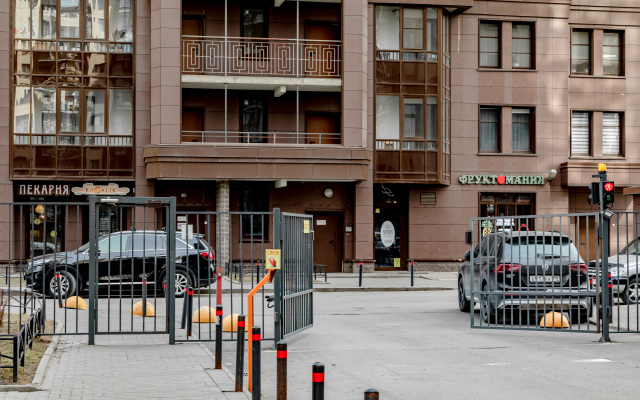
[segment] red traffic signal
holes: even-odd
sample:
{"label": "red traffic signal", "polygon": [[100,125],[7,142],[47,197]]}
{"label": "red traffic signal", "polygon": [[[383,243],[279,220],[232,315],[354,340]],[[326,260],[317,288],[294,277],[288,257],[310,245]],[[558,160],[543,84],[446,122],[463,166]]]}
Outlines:
{"label": "red traffic signal", "polygon": [[610,208],[613,206],[614,200],[614,193],[615,187],[614,182],[610,181],[604,181],[606,182],[602,182],[603,186],[603,206],[606,208]]}
{"label": "red traffic signal", "polygon": [[612,182],[605,182],[603,188],[604,188],[604,192],[613,192],[614,190],[614,183]]}

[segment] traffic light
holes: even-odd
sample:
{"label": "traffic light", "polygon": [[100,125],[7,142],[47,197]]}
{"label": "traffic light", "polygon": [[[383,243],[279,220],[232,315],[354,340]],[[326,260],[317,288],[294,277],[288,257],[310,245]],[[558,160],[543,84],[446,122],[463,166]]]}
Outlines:
{"label": "traffic light", "polygon": [[614,193],[615,187],[614,182],[610,181],[604,181],[603,183],[602,181],[603,189],[603,197],[602,201],[604,209],[610,208],[613,206],[614,200]]}
{"label": "traffic light", "polygon": [[591,204],[599,204],[600,202],[600,195],[599,188],[600,182],[592,182],[590,187],[591,191],[590,190],[589,200]]}

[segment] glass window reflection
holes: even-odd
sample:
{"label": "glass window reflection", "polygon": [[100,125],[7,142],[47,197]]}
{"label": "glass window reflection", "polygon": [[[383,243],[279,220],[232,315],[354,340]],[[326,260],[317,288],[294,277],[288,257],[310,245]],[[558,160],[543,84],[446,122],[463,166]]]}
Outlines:
{"label": "glass window reflection", "polygon": [[109,92],[109,133],[115,135],[132,135],[132,107],[133,105],[132,90],[116,89],[111,89]]}
{"label": "glass window reflection", "polygon": [[86,109],[86,132],[95,133],[105,133],[105,120],[104,116],[105,106],[105,91],[86,91],[86,101],[85,105]]}
{"label": "glass window reflection", "polygon": [[80,132],[80,92],[77,90],[60,90],[60,130],[66,132]]}
{"label": "glass window reflection", "polygon": [[32,108],[33,122],[32,133],[41,134],[56,134],[56,90],[51,88],[34,87],[33,92]]}
{"label": "glass window reflection", "polygon": [[133,27],[132,0],[111,0],[109,3],[109,22],[110,40],[124,42],[133,42]]}
{"label": "glass window reflection", "polygon": [[33,6],[31,15],[33,28],[32,39],[56,39],[57,25],[57,13],[56,8],[57,4],[57,0],[35,0]]}

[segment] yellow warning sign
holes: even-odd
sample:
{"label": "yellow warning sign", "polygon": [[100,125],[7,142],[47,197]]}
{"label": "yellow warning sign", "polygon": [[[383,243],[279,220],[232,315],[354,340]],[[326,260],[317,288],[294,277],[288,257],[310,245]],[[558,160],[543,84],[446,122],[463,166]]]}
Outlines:
{"label": "yellow warning sign", "polygon": [[310,221],[308,220],[303,220],[303,233],[306,233],[304,234],[310,233]]}
{"label": "yellow warning sign", "polygon": [[394,258],[394,268],[400,268],[401,266],[400,262],[400,258]]}
{"label": "yellow warning sign", "polygon": [[276,269],[280,269],[281,265],[281,249],[266,249],[265,252],[266,265],[266,269],[271,270]]}

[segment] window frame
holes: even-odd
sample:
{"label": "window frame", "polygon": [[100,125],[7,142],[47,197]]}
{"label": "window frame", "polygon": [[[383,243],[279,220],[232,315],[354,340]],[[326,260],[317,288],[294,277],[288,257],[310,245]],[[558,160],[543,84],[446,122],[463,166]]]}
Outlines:
{"label": "window frame", "polygon": [[[603,50],[603,76],[625,76],[625,70],[624,65],[625,55],[624,48],[625,50],[624,31],[616,30],[603,30],[603,40],[602,44]],[[605,69],[604,50],[605,47],[617,47],[619,50],[619,59],[617,60],[619,64],[619,72],[616,74],[609,74],[605,73]],[[613,46],[605,45],[604,36],[607,34],[617,34],[619,38],[619,46]]]}
{"label": "window frame", "polygon": [[[253,144],[258,143],[269,143],[268,130],[268,98],[259,96],[254,97],[248,96],[240,96],[239,101],[239,111],[240,143],[249,143]],[[262,105],[262,132],[245,132],[244,123],[245,107],[251,106],[249,104],[245,105],[245,102],[260,102]],[[256,133],[255,141],[252,141],[252,138],[246,133]],[[264,133],[261,135],[258,133]]]}
{"label": "window frame", "polygon": [[[593,157],[593,112],[585,110],[571,110],[570,119],[570,157]],[[574,137],[573,128],[575,126],[573,122],[573,117],[574,113],[583,113],[587,114],[588,118],[587,130],[588,144],[588,153],[573,153],[573,141]]]}
{"label": "window frame", "polygon": [[[536,133],[535,125],[535,107],[520,107],[516,106],[511,108],[511,112],[512,140],[512,147],[511,151],[515,154],[535,154],[535,131]],[[529,128],[528,132],[529,136],[529,150],[524,151],[520,150],[514,150],[513,146],[514,140],[513,141],[514,129],[514,119],[513,121],[514,110],[529,110],[529,119],[527,123]]]}
{"label": "window frame", "polygon": [[[590,29],[575,28],[571,30],[571,40],[570,44],[571,48],[570,62],[571,67],[570,74],[573,75],[588,76],[593,75],[593,60],[594,56],[593,51],[594,48],[593,43],[593,31],[594,30]],[[574,60],[586,60],[584,59],[574,59],[574,46],[587,46],[589,55],[588,62],[588,72],[574,72]],[[589,40],[588,45],[580,44],[574,44],[573,37],[574,32],[579,32],[586,33]]]}
{"label": "window frame", "polygon": [[[478,153],[498,154],[502,152],[502,128],[501,124],[502,116],[502,108],[504,108],[500,106],[486,105],[480,105],[478,109]],[[496,129],[496,150],[481,150],[482,136],[482,123],[488,124],[489,123],[495,123]],[[496,111],[496,121],[482,121],[482,109],[492,109]]]}
{"label": "window frame", "polygon": [[[502,61],[502,21],[484,20],[486,21],[480,21],[478,27],[478,68],[483,69],[501,69],[503,64]],[[497,52],[488,52],[482,50],[482,38],[493,39],[497,39]],[[492,24],[497,25],[497,30],[498,34],[497,37],[489,36],[482,36],[481,32],[483,32],[481,28],[482,24]],[[495,66],[482,64],[482,55],[486,53],[487,54],[497,54],[497,63]]]}
{"label": "window frame", "polygon": [[[513,21],[512,24],[512,63],[511,68],[518,70],[535,70],[535,56],[536,52],[535,43],[535,23],[526,21]],[[529,27],[529,39],[528,37],[530,47],[529,48],[530,65],[527,67],[517,67],[513,65],[513,54],[528,54],[526,53],[515,53],[513,49],[516,47],[513,44],[514,40],[523,40],[523,38],[513,38],[513,27],[518,25],[523,25]]]}

